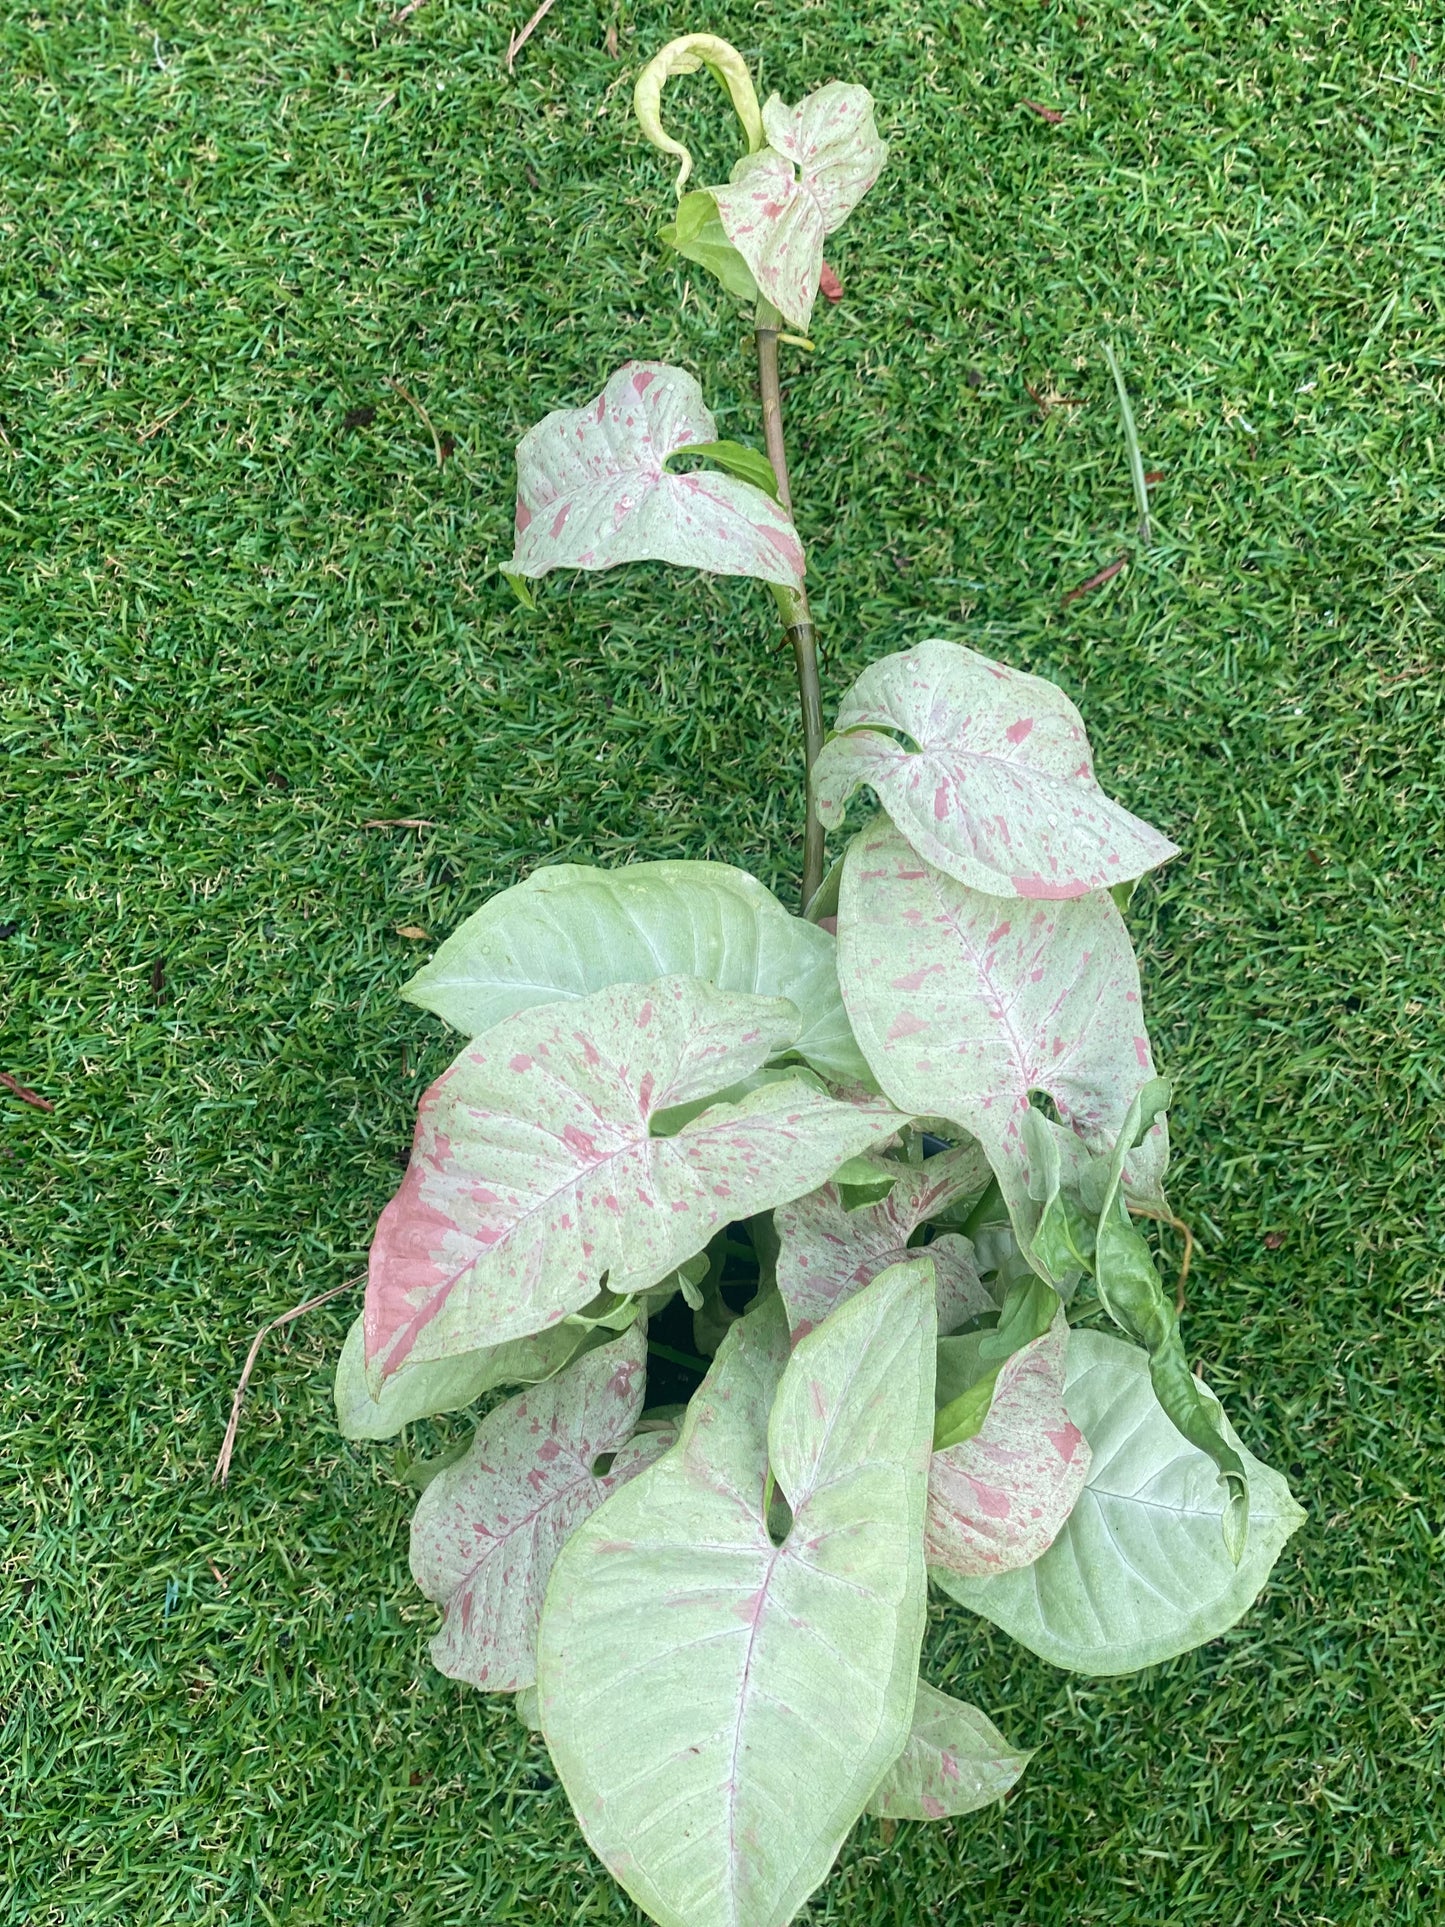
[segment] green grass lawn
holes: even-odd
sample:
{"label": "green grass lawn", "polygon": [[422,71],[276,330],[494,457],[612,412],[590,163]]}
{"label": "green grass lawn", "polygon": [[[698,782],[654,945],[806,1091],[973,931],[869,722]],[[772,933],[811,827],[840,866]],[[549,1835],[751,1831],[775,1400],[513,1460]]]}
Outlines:
{"label": "green grass lawn", "polygon": [[[37,1],[0,26],[1,1068],[54,1102],[46,1113],[0,1092],[3,1483],[0,1917],[9,1922],[578,1927],[640,1920],[585,1850],[541,1748],[505,1709],[435,1675],[405,1557],[409,1499],[388,1449],[346,1446],[332,1429],[329,1368],[355,1304],[339,1299],[267,1344],[227,1491],[209,1483],[234,1379],[258,1323],[355,1272],[404,1158],[415,1099],[450,1053],[440,1027],[394,995],[433,937],[541,860],[715,855],[794,891],[800,824],[791,674],[761,590],[647,569],[550,581],[529,617],[494,573],[509,551],[512,443],[545,409],[582,400],[627,356],[665,356],[701,373],[725,434],[760,440],[743,320],[721,292],[659,249],[671,174],[628,125],[639,58],[689,26],[728,32],[791,97],[836,75],[870,83],[893,154],[884,180],[829,248],[847,294],[786,369],[790,435],[831,699],[875,655],[941,634],[1057,679],[1086,711],[1106,786],[1184,847],[1132,909],[1160,1060],[1176,1080],[1174,1202],[1202,1237],[1185,1332],[1250,1445],[1286,1470],[1310,1511],[1258,1609],[1227,1639],[1135,1678],[1097,1683],[1057,1673],[954,1608],[933,1617],[928,1669],[1040,1752],[1007,1807],[941,1827],[861,1825],[807,1917],[817,1927],[1436,1926],[1445,1915],[1441,1115],[1445,749],[1445,18],[1432,0],[946,6],[929,0],[681,11],[561,0],[507,76],[503,53],[530,0],[428,0],[398,29],[376,0]],[[1155,488],[1156,544],[1141,554],[1106,341],[1119,348]],[[700,83],[680,110],[712,178],[731,147]],[[1066,605],[1064,594],[1128,550],[1126,570]],[[425,406],[449,459],[393,386]]]}

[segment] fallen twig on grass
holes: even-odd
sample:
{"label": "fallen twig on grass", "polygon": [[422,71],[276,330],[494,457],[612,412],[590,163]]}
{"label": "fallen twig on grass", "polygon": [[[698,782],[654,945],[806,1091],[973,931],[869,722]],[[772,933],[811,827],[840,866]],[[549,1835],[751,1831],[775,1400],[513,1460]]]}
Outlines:
{"label": "fallen twig on grass", "polygon": [[1195,1243],[1191,1229],[1184,1221],[1159,1208],[1131,1202],[1128,1207],[1131,1215],[1144,1217],[1170,1226],[1181,1234],[1185,1242],[1185,1246],[1178,1276],[1176,1298],[1176,1312],[1182,1314],[1185,1308],[1185,1294]]}
{"label": "fallen twig on grass", "polygon": [[0,1083],[22,1101],[47,1113],[53,1113],[55,1109],[54,1103],[23,1084],[8,1073],[0,1072]]}
{"label": "fallen twig on grass", "polygon": [[227,1484],[245,1393],[262,1344],[268,1334],[364,1281],[364,1273],[314,1297],[272,1320],[257,1331],[250,1348],[233,1399],[231,1413],[213,1475],[213,1483]]}
{"label": "fallen twig on grass", "polygon": [[400,818],[396,819],[370,819],[363,822],[361,826],[364,829],[388,828],[397,827],[409,829],[418,829],[436,826],[434,820],[414,818]]}
{"label": "fallen twig on grass", "polygon": [[429,432],[432,440],[439,471],[444,467],[446,456],[440,437],[425,408],[419,400],[396,378],[386,377],[387,382],[416,413]]}
{"label": "fallen twig on grass", "polygon": [[1059,124],[1064,120],[1065,116],[1063,112],[1030,99],[1025,99],[1019,104],[1050,124]]}
{"label": "fallen twig on grass", "polygon": [[509,75],[514,71],[515,58],[554,5],[556,0],[543,0],[519,34],[510,36],[506,59],[506,65]]}
{"label": "fallen twig on grass", "polygon": [[1120,572],[1126,565],[1130,557],[1126,552],[1084,582],[1065,592],[1062,598],[1062,604],[1066,605],[1105,584]]}

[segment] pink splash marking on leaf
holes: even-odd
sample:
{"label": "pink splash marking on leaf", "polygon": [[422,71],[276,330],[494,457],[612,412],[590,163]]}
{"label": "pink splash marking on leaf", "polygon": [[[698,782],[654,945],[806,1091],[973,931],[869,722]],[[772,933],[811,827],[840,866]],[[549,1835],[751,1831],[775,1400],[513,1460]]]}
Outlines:
{"label": "pink splash marking on leaf", "polygon": [[887,1036],[891,1044],[927,1031],[929,1027],[928,1021],[908,1012],[900,1012],[890,1026]]}
{"label": "pink splash marking on leaf", "polygon": [[[432,1642],[433,1661],[445,1675],[496,1691],[515,1691],[535,1681],[535,1642],[545,1588],[559,1548],[588,1514],[671,1445],[674,1436],[665,1430],[632,1436],[643,1400],[645,1331],[637,1324],[619,1338],[585,1355],[558,1375],[488,1413],[464,1459],[438,1473],[421,1496],[411,1527],[410,1566],[421,1591],[445,1610],[444,1623]],[[616,1454],[607,1473],[597,1477],[591,1468],[602,1453]]]}
{"label": "pink splash marking on leaf", "polygon": [[523,502],[519,500],[516,508],[515,527],[516,536],[520,538],[530,526],[533,519],[532,512]]}
{"label": "pink splash marking on leaf", "polygon": [[1178,853],[1171,842],[1106,796],[1093,777],[1081,717],[1061,691],[1035,677],[990,662],[967,648],[944,641],[930,641],[874,664],[861,676],[839,710],[835,734],[818,759],[814,773],[819,812],[827,826],[837,825],[854,790],[867,783],[918,855],[956,880],[991,895],[1064,901],[1142,874]]}
{"label": "pink splash marking on leaf", "polygon": [[892,987],[899,990],[910,991],[918,991],[932,974],[941,968],[938,964],[925,965],[892,980]]}
{"label": "pink splash marking on leaf", "polygon": [[925,1544],[929,1562],[963,1576],[983,1576],[1032,1564],[1053,1542],[1085,1486],[1090,1463],[1089,1449],[1081,1434],[1067,1457],[1056,1444],[1059,1435],[1074,1431],[1064,1405],[1066,1327],[1061,1310],[1051,1330],[1004,1361],[999,1370],[988,1415],[976,1437],[933,1454]]}
{"label": "pink splash marking on leaf", "polygon": [[518,1052],[510,1061],[510,1069],[517,1074],[522,1074],[532,1069],[534,1061],[531,1057]]}

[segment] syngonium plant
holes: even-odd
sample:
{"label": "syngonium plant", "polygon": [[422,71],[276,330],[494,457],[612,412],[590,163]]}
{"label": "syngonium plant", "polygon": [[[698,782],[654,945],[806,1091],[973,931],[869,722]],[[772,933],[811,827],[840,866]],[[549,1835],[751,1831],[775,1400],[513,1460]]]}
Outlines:
{"label": "syngonium plant", "polygon": [[[464,1448],[427,1467],[411,1533],[411,1570],[443,1615],[431,1652],[443,1674],[515,1700],[544,1737],[587,1840],[637,1903],[663,1927],[782,1927],[824,1877],[858,1816],[944,1819],[1003,1797],[1029,1759],[979,1711],[918,1678],[929,1584],[1060,1667],[1097,1676],[1135,1671],[1217,1636],[1248,1608],[1301,1515],[1282,1478],[1250,1455],[1189,1361],[1142,1222],[1163,1215],[1168,1084],[1156,1074],[1124,912],[1132,886],[1176,849],[1100,789],[1079,712],[1048,682],[937,639],[876,660],[844,697],[824,747],[802,545],[791,512],[778,387],[778,339],[809,324],[827,236],[874,182],[885,159],[866,89],[833,81],[794,107],[758,105],[746,64],[724,41],[691,35],[661,51],[635,88],[643,131],[682,162],[670,244],[755,308],[766,454],[720,439],[693,376],[660,363],[627,364],[588,405],[548,415],[519,445],[514,581],[646,559],[762,580],[774,589],[799,665],[808,782],[802,916],[741,870],[705,861],[545,866],[481,906],[405,989],[468,1041],[422,1100],[410,1165],[374,1236],[366,1304],[339,1361],[336,1402],[345,1435],[377,1440],[500,1391]],[[683,194],[691,159],[660,123],[662,83],[706,64],[726,87],[748,144],[728,183]],[[823,880],[823,840],[860,789],[880,805]]]}

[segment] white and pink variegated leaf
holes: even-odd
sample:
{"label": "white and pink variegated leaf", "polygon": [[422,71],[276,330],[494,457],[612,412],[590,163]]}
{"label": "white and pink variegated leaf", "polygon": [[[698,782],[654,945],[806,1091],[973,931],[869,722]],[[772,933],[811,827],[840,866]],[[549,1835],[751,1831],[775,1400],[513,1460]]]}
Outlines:
{"label": "white and pink variegated leaf", "polygon": [[[848,1831],[908,1737],[926,1609],[922,1546],[936,1346],[932,1269],[923,1254],[882,1274],[789,1353],[785,1319],[776,1296],[731,1328],[686,1415],[677,1446],[585,1521],[560,1552],[543,1612],[538,1651],[540,1712],[552,1758],[591,1846],[640,1906],[663,1927],[783,1927],[827,1873]],[[792,1509],[781,1544],[769,1530],[768,1473]]]}
{"label": "white and pink variegated leaf", "polygon": [[876,132],[874,100],[866,87],[832,80],[790,109],[775,92],[762,108],[762,125],[767,145],[797,165],[800,181],[819,209],[825,233],[834,232],[877,180],[889,151]]}
{"label": "white and pink variegated leaf", "polygon": [[786,511],[758,487],[713,469],[674,474],[665,466],[670,457],[692,446],[717,441],[716,424],[692,375],[661,363],[636,361],[615,372],[601,394],[582,408],[554,411],[524,436],[517,450],[518,485],[515,552],[507,572],[537,578],[558,567],[600,570],[635,561],[655,560],[727,575],[749,576],[795,589],[802,585],[805,563],[797,533]]}
{"label": "white and pink variegated leaf", "polygon": [[439,1671],[488,1691],[519,1691],[535,1682],[536,1629],[556,1553],[573,1530],[613,1492],[669,1448],[675,1435],[665,1429],[633,1435],[644,1395],[646,1337],[641,1321],[616,1340],[585,1355],[562,1373],[493,1410],[483,1419],[465,1456],[436,1475],[421,1497],[411,1526],[410,1561],[413,1577],[424,1594],[444,1609],[445,1622],[430,1644]]}
{"label": "white and pink variegated leaf", "polygon": [[1131,880],[1179,854],[1168,839],[1106,796],[1097,783],[1082,719],[1073,704],[1054,685],[946,641],[930,640],[876,662],[865,671],[839,707],[835,735],[820,754],[815,773],[818,812],[826,825],[837,825],[854,790],[868,784],[907,841],[927,862],[974,889],[997,896],[1066,900]]}
{"label": "white and pink variegated leaf", "polygon": [[[983,1144],[1025,1249],[1039,1211],[1028,1190],[1029,1160],[1022,1124],[1032,1091],[1051,1096],[1062,1119],[1094,1154],[1109,1155],[1136,1092],[1156,1074],[1143,1020],[1137,965],[1121,915],[1107,892],[1069,901],[1028,903],[981,894],[927,864],[886,820],[879,820],[849,845],[841,884],[838,962],[844,1001],[858,1042],[886,1096],[912,1115],[949,1118]],[[1161,1118],[1131,1156],[1124,1178],[1132,1196],[1158,1198],[1167,1153],[1166,1128]]]}
{"label": "white and pink variegated leaf", "polygon": [[[831,1182],[775,1210],[774,1225],[779,1241],[777,1280],[795,1344],[883,1270],[910,1257],[909,1240],[918,1227],[959,1197],[986,1188],[989,1169],[980,1149],[966,1147],[936,1155],[918,1167],[875,1159],[879,1173],[896,1179],[888,1196],[875,1204],[845,1211],[837,1185]],[[935,1267],[939,1334],[948,1335],[967,1320],[998,1309],[981,1281],[969,1239],[947,1232],[925,1247]]]}
{"label": "white and pink variegated leaf", "polygon": [[729,184],[711,190],[724,231],[753,274],[760,291],[794,327],[807,328],[820,283],[825,236],[838,227],[879,175],[888,151],[876,134],[872,96],[862,86],[831,82],[794,108],[787,108],[775,94],[763,108],[763,123],[770,145],[736,163]]}
{"label": "white and pink variegated leaf", "polygon": [[1002,1799],[1020,1777],[1032,1754],[1012,1747],[979,1709],[919,1681],[910,1738],[870,1800],[868,1812],[889,1819],[940,1819],[965,1814]]}
{"label": "white and pink variegated leaf", "polygon": [[699,1251],[718,1228],[813,1189],[844,1160],[888,1138],[903,1121],[884,1101],[843,1104],[802,1078],[773,1081],[734,1104],[715,1104],[666,1137],[650,1135],[657,1113],[736,1085],[795,1039],[800,1016],[790,1000],[720,992],[692,977],[675,976],[647,984],[618,984],[566,1005],[544,1005],[517,1012],[474,1040],[423,1098],[409,1171],[383,1213],[373,1242],[365,1314],[367,1368],[377,1384],[409,1359],[439,1358],[543,1330],[586,1305],[603,1283],[620,1296],[645,1291]]}
{"label": "white and pink variegated leaf", "polygon": [[1089,1446],[1064,1406],[1067,1328],[1061,1311],[1049,1331],[1008,1357],[999,1368],[990,1408],[981,1428],[972,1438],[932,1454],[925,1548],[928,1563],[964,1577],[978,1577],[1031,1565],[1051,1546],[1085,1487],[1091,1460]]}

